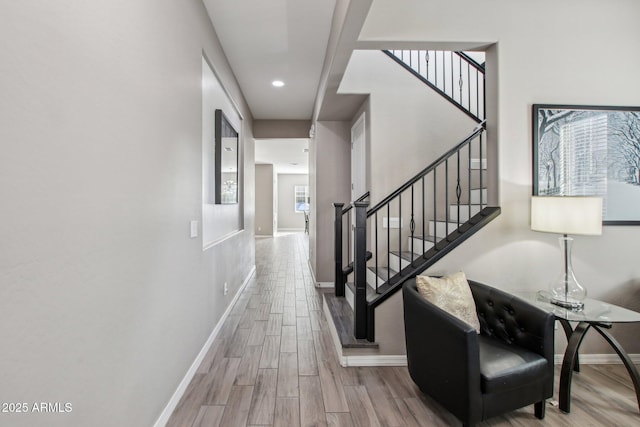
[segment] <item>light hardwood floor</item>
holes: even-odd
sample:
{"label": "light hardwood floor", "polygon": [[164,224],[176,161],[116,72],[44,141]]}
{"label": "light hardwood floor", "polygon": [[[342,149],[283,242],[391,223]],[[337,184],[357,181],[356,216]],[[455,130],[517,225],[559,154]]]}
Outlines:
{"label": "light hardwood floor", "polygon": [[[416,388],[404,367],[343,368],[339,365],[322,311],[322,299],[312,282],[307,260],[307,236],[303,234],[289,234],[256,240],[256,273],[240,297],[168,423],[169,427],[262,426],[460,426],[458,420]],[[640,426],[640,417],[631,382],[622,365],[584,365],[581,373],[574,375],[572,407],[572,414],[562,414],[553,402],[548,402],[546,417],[542,422],[534,417],[532,406],[486,421],[482,426]],[[556,366],[556,388],[559,370]]]}

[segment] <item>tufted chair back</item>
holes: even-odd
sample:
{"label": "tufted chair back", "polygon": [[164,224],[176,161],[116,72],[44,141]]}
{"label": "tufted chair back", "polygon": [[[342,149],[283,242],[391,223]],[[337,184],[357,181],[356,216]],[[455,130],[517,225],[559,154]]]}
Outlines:
{"label": "tufted chair back", "polygon": [[542,355],[553,357],[553,346],[552,337],[544,336],[544,331],[538,322],[533,321],[532,313],[539,310],[531,305],[517,304],[517,310],[513,299],[521,301],[516,297],[481,283],[469,280],[469,284],[472,291],[481,328],[481,333],[499,339],[504,342],[526,348],[537,353],[544,349],[550,350]]}

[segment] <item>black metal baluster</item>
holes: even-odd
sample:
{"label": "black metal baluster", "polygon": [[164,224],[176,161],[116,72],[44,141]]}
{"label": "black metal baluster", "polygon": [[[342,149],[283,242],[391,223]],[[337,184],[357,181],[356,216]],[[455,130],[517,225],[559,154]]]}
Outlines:
{"label": "black metal baluster", "polygon": [[[477,73],[476,78],[476,89],[477,93],[476,100],[476,109],[479,113],[480,104],[479,87],[478,75],[479,77],[480,73]],[[478,114],[478,117],[480,117],[480,114]],[[484,112],[483,115],[484,117]],[[484,118],[483,116],[482,118]],[[484,77],[484,74],[483,75]]]}
{"label": "black metal baluster", "polygon": [[[390,246],[391,248],[390,239],[390,229],[391,231],[390,224],[391,220],[390,213],[390,208],[391,200],[387,205],[387,268],[389,268],[390,264]],[[376,273],[376,291],[377,289],[377,271]]]}
{"label": "black metal baluster", "polygon": [[[378,251],[378,214],[376,210],[375,217],[375,267],[376,275],[379,270]],[[377,283],[377,276],[376,278],[376,293],[380,293],[378,292]]]}
{"label": "black metal baluster", "polygon": [[471,219],[472,215],[471,191],[472,181],[472,146],[471,141],[468,145],[468,200],[468,219]]}
{"label": "black metal baluster", "polygon": [[[400,193],[398,197],[399,199],[399,213],[398,234],[399,240],[398,247],[398,251],[401,255],[402,249],[402,193]],[[389,273],[387,280],[391,279],[390,278],[390,275]]]}
{"label": "black metal baluster", "polygon": [[433,239],[434,243],[434,247],[436,247],[437,239],[438,241],[435,231],[435,225],[437,209],[437,168],[434,168],[434,172],[433,189],[434,192],[433,197],[433,216],[434,230]]}
{"label": "black metal baluster", "polygon": [[414,210],[414,185],[412,185],[411,188],[411,218],[410,222],[411,244],[411,248],[410,252],[411,254],[410,258],[412,259],[412,255],[414,251],[414,233],[415,229]]}
{"label": "black metal baluster", "polygon": [[444,185],[444,206],[445,210],[444,215],[444,233],[445,237],[449,235],[449,157],[444,162],[444,169],[445,173],[444,174],[445,178]]}
{"label": "black metal baluster", "polygon": [[462,93],[463,84],[462,71],[462,58],[458,56],[459,62],[459,92],[460,104],[464,106],[463,102]]}
{"label": "black metal baluster", "polygon": [[460,167],[461,169],[460,160],[460,150],[457,150],[457,177],[456,192],[457,204],[456,202],[457,208],[457,226],[459,229],[461,223],[460,218],[460,200],[461,196],[460,173]]}
{"label": "black metal baluster", "polygon": [[351,211],[349,211],[347,217],[347,219],[348,223],[346,228],[347,230],[347,244],[348,248],[347,253],[347,264],[353,261],[352,254],[351,235],[353,231],[352,221],[351,216]]}
{"label": "black metal baluster", "polygon": [[426,253],[425,246],[426,231],[425,228],[425,218],[426,214],[425,205],[425,179],[426,175],[421,178],[422,184],[422,254]]}
{"label": "black metal baluster", "polygon": [[438,86],[438,54],[437,56],[438,51],[434,51],[434,84],[437,88]]}
{"label": "black metal baluster", "polygon": [[[481,169],[479,182],[480,181],[480,208],[482,211],[483,205],[483,178],[482,169]],[[484,135],[480,134],[479,142],[480,158],[480,162],[482,162],[483,154],[483,136]]]}
{"label": "black metal baluster", "polygon": [[426,67],[426,77],[428,81],[429,79],[429,61],[430,57],[428,49],[425,54],[425,58],[426,64],[425,69]]}
{"label": "black metal baluster", "polygon": [[454,96],[455,92],[454,77],[454,65],[453,56],[454,56],[452,52],[449,52],[450,60],[450,66],[451,84],[450,88],[451,92],[450,98],[455,100]]}
{"label": "black metal baluster", "polygon": [[471,108],[471,92],[470,75],[471,65],[467,62],[467,79],[468,97],[467,102],[469,111]]}

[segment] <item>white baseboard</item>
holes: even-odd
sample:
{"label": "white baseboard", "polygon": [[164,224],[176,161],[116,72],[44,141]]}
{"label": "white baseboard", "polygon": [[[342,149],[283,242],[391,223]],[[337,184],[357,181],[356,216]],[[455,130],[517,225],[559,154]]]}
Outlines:
{"label": "white baseboard", "polygon": [[304,232],[304,227],[302,228],[279,228],[278,227],[277,232]]}
{"label": "white baseboard", "polygon": [[332,288],[334,287],[334,283],[332,282],[316,282],[314,281],[316,285],[317,288]]}
{"label": "white baseboard", "polygon": [[235,295],[233,299],[214,328],[204,345],[167,404],[155,423],[153,427],[164,427],[177,406],[192,379],[195,375],[200,365],[206,356],[210,348],[238,299],[254,274],[256,270],[256,266],[254,265]]}
{"label": "white baseboard", "polygon": [[407,355],[367,355],[359,356],[353,355],[355,356],[342,356],[341,365],[347,367],[362,367],[403,366],[407,366]]}

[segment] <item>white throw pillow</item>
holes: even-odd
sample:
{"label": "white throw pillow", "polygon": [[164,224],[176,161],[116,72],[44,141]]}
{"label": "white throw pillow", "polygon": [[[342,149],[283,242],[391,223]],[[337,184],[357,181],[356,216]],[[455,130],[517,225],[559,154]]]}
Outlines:
{"label": "white throw pillow", "polygon": [[425,299],[475,328],[478,333],[480,333],[480,326],[476,311],[476,307],[473,296],[465,275],[463,272],[457,272],[441,278],[426,276],[416,276],[416,283],[419,292]]}

